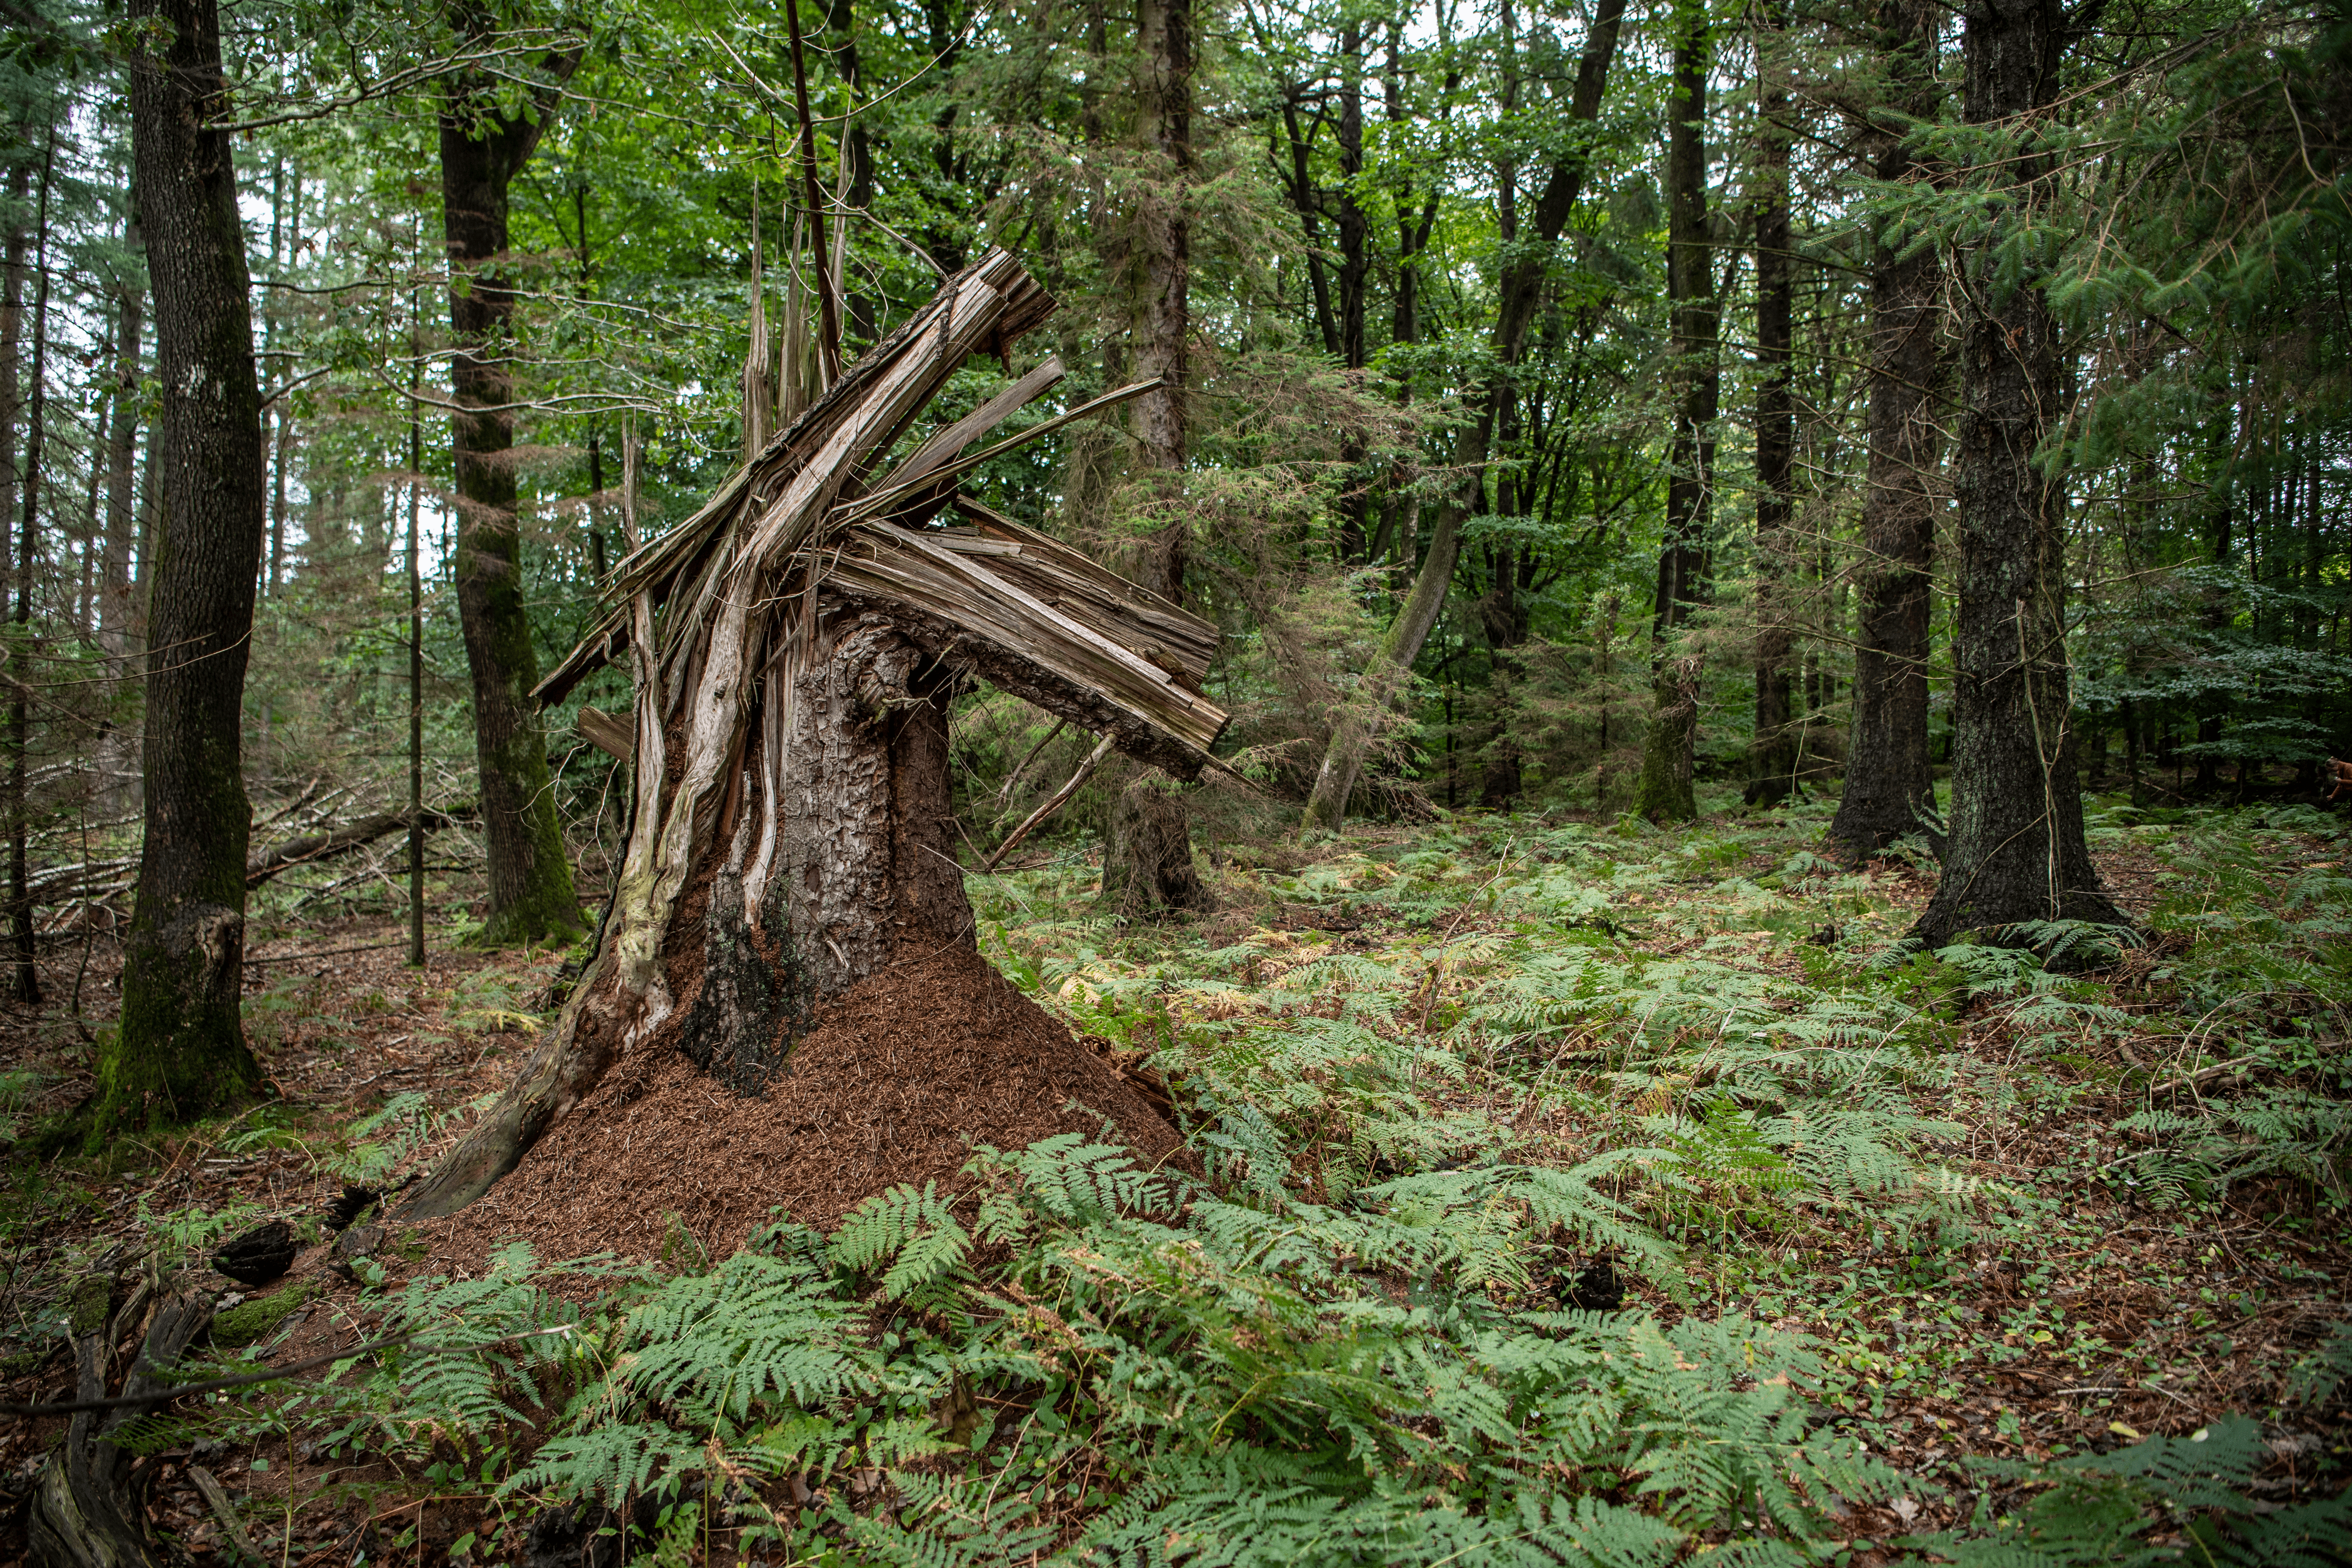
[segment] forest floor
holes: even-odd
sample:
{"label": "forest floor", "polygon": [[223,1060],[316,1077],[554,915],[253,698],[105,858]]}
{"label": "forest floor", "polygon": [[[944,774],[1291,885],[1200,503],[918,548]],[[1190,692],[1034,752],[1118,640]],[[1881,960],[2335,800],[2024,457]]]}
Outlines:
{"label": "forest floor", "polygon": [[[1077,845],[971,885],[989,959],[1173,1114],[1193,1153],[1153,1174],[1077,1133],[973,1156],[958,1179],[881,1194],[821,1235],[780,1215],[742,1250],[686,1226],[583,1263],[516,1246],[459,1260],[396,1228],[339,1252],[325,1216],[348,1183],[378,1189],[446,1145],[531,1045],[562,955],[434,951],[423,972],[404,968],[392,914],[263,934],[248,954],[248,1026],[279,1098],[178,1138],[8,1168],[0,1398],[68,1396],[65,1308],[76,1279],[185,1257],[278,1217],[306,1244],[291,1273],[248,1294],[226,1280],[208,1365],[283,1365],[394,1331],[426,1340],[143,1424],[152,1525],[184,1561],[619,1563],[622,1531],[658,1562],[1655,1562],[1724,1545],[1871,1563],[2032,1544],[2098,1561],[2196,1535],[2217,1561],[2352,1549],[2346,1394],[2352,1376],[2352,835],[2310,807],[2140,813],[2109,801],[2090,814],[2100,868],[2145,940],[2053,928],[2056,966],[1989,946],[1906,954],[1896,946],[1934,873],[1899,859],[1853,872],[1817,858],[1826,804],[1714,816],[1677,831],[1563,816],[1478,816],[1314,842],[1221,840],[1211,914],[1129,927],[1092,907],[1099,866]],[[87,1091],[89,1034],[107,1026],[119,956],[102,938],[46,955],[48,1005],[0,1015],[0,1131],[18,1136]],[[26,1501],[63,1420],[0,1427],[10,1553],[23,1550]]]}

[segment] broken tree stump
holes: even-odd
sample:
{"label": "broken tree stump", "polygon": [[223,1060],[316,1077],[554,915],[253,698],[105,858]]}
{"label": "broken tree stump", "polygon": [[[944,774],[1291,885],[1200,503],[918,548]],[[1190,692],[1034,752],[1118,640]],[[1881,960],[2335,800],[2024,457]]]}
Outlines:
{"label": "broken tree stump", "polygon": [[[633,823],[595,957],[547,1037],[485,1118],[404,1199],[396,1219],[449,1215],[481,1195],[622,1059],[673,1049],[745,1095],[773,1080],[818,1005],[908,956],[975,943],[949,793],[947,719],[953,698],[981,679],[1012,691],[1179,779],[1198,776],[1228,716],[1203,694],[1216,628],[958,491],[962,476],[989,458],[1154,385],[1124,387],[991,447],[965,449],[1063,374],[1051,360],[885,470],[883,459],[968,356],[1000,354],[1050,314],[1054,304],[1008,254],[993,249],[940,291],[795,418],[689,520],[636,550],[612,574],[604,620],[540,687],[541,701],[556,701],[592,669],[626,656],[637,678],[634,717],[586,720],[582,731],[635,769]],[[964,525],[935,524],[951,506]]]}

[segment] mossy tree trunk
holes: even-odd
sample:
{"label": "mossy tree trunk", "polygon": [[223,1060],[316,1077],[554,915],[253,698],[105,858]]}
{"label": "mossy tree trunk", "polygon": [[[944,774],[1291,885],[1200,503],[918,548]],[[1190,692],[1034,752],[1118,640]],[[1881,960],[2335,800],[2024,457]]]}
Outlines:
{"label": "mossy tree trunk", "polygon": [[1654,711],[1633,801],[1634,812],[1654,821],[1685,821],[1697,815],[1692,781],[1697,710],[1698,661],[1673,646],[1704,596],[1719,394],[1719,314],[1708,230],[1706,159],[1704,128],[1712,37],[1705,6],[1696,0],[1677,0],[1668,164],[1669,236],[1668,272],[1674,364],[1678,388],[1670,459],[1665,530],[1658,563],[1653,632],[1656,666]]}
{"label": "mossy tree trunk", "polygon": [[[1899,248],[1882,242],[1876,247],[1871,284],[1871,381],[1862,520],[1864,560],[1859,575],[1861,607],[1849,756],[1840,803],[1827,837],[1853,856],[1875,855],[1902,835],[1920,831],[1936,805],[1929,753],[1927,660],[1930,650],[1930,580],[1937,509],[1932,485],[1945,442],[1937,395],[1943,383],[1941,311],[1942,259],[1935,246]],[[1927,0],[1885,0],[1880,34],[1888,67],[1889,106],[1908,116],[1932,121],[1942,95],[1937,78],[1937,36],[1945,12]],[[1889,184],[1927,177],[1912,142],[1901,133],[1885,134],[1873,172]]]}
{"label": "mossy tree trunk", "polygon": [[120,1027],[100,1054],[90,1135],[94,1148],[122,1131],[182,1121],[255,1091],[262,1076],[242,1034],[240,1010],[249,808],[241,776],[241,710],[267,499],[247,269],[228,136],[210,127],[228,117],[215,0],[135,0],[133,20],[153,19],[171,41],[159,55],[134,51],[131,66],[134,174],[153,287],[159,380],[184,394],[164,398],[153,481],[161,495],[148,631],[144,839],[124,965]]}
{"label": "mossy tree trunk", "polygon": [[[530,695],[539,675],[523,591],[516,477],[511,464],[513,386],[507,345],[514,311],[514,292],[501,268],[509,247],[509,190],[554,111],[554,92],[540,92],[531,112],[500,108],[498,82],[468,73],[446,87],[439,130],[446,238],[451,272],[450,321],[458,350],[452,363],[454,466],[458,497],[455,569],[460,620],[471,678],[481,809],[488,856],[488,911],[478,940],[483,945],[572,939],[584,929],[555,808],[543,730]],[[557,79],[569,75],[576,55],[550,62]]]}
{"label": "mossy tree trunk", "polygon": [[[2059,329],[2035,278],[2002,279],[1999,231],[1981,238],[1969,262],[1971,313],[1962,331],[1962,410],[1957,458],[1961,551],[1955,634],[1953,812],[1938,888],[1911,934],[1935,946],[1973,929],[2017,941],[2019,925],[2063,919],[2128,924],[2105,894],[2087,852],[2075,765],[2064,621],[2066,568],[2062,476],[2037,457],[2062,402]],[[1966,17],[1967,121],[2021,126],[2054,98],[2067,22],[2058,0],[1972,0]],[[2025,131],[1998,175],[2028,221],[2049,167]]]}

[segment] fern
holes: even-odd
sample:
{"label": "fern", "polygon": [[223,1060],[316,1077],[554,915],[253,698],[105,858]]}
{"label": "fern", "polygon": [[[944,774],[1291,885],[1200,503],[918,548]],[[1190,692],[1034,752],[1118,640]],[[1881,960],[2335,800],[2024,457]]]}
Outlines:
{"label": "fern", "polygon": [[831,1246],[831,1258],[838,1266],[866,1273],[885,1263],[890,1264],[880,1283],[885,1294],[894,1299],[907,1299],[959,1273],[971,1245],[971,1235],[954,1218],[950,1203],[940,1198],[933,1182],[919,1191],[904,1184],[865,1202],[847,1216]]}
{"label": "fern", "polygon": [[645,1493],[658,1479],[696,1469],[704,1459],[705,1442],[656,1421],[598,1425],[582,1432],[552,1437],[540,1447],[530,1464],[517,1470],[499,1489],[502,1495],[544,1490],[562,1496],[602,1495],[609,1507],[620,1511],[629,1498]]}
{"label": "fern", "polygon": [[812,1268],[796,1259],[743,1251],[709,1273],[674,1278],[628,1316],[626,1342],[634,1347],[617,1375],[622,1386],[648,1399],[677,1404],[686,1418],[707,1426],[725,1416],[740,1424],[749,1419],[754,1404],[772,1397],[810,1406],[844,1393],[869,1376],[850,1309],[835,1300]]}
{"label": "fern", "polygon": [[2011,1522],[1990,1535],[1966,1539],[1953,1532],[1920,1538],[1916,1543],[1966,1568],[2050,1564],[2053,1568],[2115,1564],[2128,1568],[2179,1559],[2179,1549],[2148,1541],[2149,1534],[2186,1523],[2201,1559],[2218,1564],[2317,1564],[2341,1562],[2352,1544],[2352,1494],[2263,1517],[2241,1490],[2269,1458],[2258,1423],[2232,1416],[2180,1439],[2159,1435],[2107,1454],[2086,1454],[2050,1462],[1974,1460],[1970,1467],[1990,1475],[2044,1487]]}
{"label": "fern", "polygon": [[1131,1153],[1123,1147],[1089,1142],[1078,1134],[1061,1134],[1044,1140],[1009,1156],[983,1145],[964,1171],[970,1176],[998,1174],[1010,1179],[1025,1206],[1063,1226],[1083,1226],[1105,1221],[1125,1211],[1157,1211],[1167,1206],[1166,1185],[1151,1174],[1133,1170]]}
{"label": "fern", "polygon": [[860,1560],[914,1568],[984,1568],[1032,1559],[1052,1545],[1057,1530],[1033,1518],[1034,1509],[1019,1493],[1005,1499],[982,1479],[950,1479],[917,1471],[893,1470],[890,1479],[900,1494],[898,1508],[851,1518],[847,1536],[860,1548]]}

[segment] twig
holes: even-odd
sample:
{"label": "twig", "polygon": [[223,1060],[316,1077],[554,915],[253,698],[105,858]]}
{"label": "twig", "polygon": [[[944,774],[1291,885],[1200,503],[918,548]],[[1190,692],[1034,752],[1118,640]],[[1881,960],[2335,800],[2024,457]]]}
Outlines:
{"label": "twig", "polygon": [[213,1510],[230,1543],[238,1552],[257,1563],[266,1564],[268,1560],[245,1530],[235,1511],[234,1506],[218,1479],[205,1468],[190,1465],[186,1473]]}
{"label": "twig", "polygon": [[[389,1337],[324,1353],[259,1373],[173,1385],[143,1394],[97,1399],[39,1404],[0,1402],[0,1415],[33,1417],[160,1406],[181,1397],[282,1381],[304,1371],[411,1344],[420,1336],[419,1332]],[[574,1325],[563,1324],[472,1344],[419,1347],[418,1355],[472,1353],[548,1335],[570,1335]]]}
{"label": "twig", "polygon": [[1070,778],[1007,837],[987,858],[982,868],[984,873],[992,873],[996,866],[1034,829],[1067,802],[1086,782],[1113,749],[1114,738],[1107,734]]}

